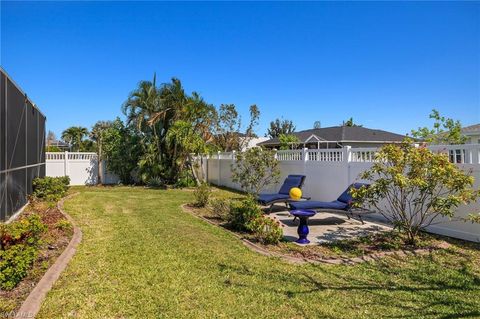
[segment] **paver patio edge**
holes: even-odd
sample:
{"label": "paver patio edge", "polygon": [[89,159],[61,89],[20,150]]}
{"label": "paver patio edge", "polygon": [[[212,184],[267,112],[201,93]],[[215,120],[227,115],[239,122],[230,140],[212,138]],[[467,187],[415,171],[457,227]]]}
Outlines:
{"label": "paver patio edge", "polygon": [[82,233],[74,221],[63,209],[63,205],[65,200],[73,197],[79,194],[78,192],[67,196],[59,201],[57,205],[58,209],[73,226],[73,235],[68,245],[52,266],[47,270],[41,279],[25,300],[16,314],[15,318],[34,318],[40,310],[41,305],[47,294],[51,289],[53,285],[57,280],[62,272],[66,267],[74,255],[79,244],[82,238]]}

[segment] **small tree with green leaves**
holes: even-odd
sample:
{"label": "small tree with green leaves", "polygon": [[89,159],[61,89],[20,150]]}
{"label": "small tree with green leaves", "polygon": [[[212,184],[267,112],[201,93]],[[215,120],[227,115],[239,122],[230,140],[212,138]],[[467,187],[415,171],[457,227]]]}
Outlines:
{"label": "small tree with green leaves", "polygon": [[420,127],[416,130],[412,130],[411,133],[414,138],[417,138],[429,143],[436,144],[464,144],[468,138],[461,133],[462,127],[460,121],[445,117],[440,115],[439,111],[433,109],[429,117],[429,118],[434,120],[433,128],[431,129],[427,127]]}
{"label": "small tree with green leaves", "polygon": [[293,134],[291,133],[295,132],[296,127],[295,126],[291,120],[282,119],[282,120],[277,118],[275,121],[271,121],[270,124],[270,128],[267,129],[267,134],[265,135],[271,138],[275,138],[278,137],[283,134],[288,135]]}
{"label": "small tree with green leaves", "polygon": [[296,135],[290,134],[280,134],[279,136],[280,146],[280,150],[284,150],[295,149],[297,148],[300,142]]}
{"label": "small tree with green leaves", "polygon": [[254,147],[242,153],[236,153],[235,162],[232,166],[232,181],[239,183],[243,190],[252,195],[257,196],[263,188],[264,188],[279,181],[280,171],[278,161],[275,157],[275,152],[270,150],[266,150],[258,147]]}
{"label": "small tree with green leaves", "polygon": [[374,208],[393,224],[400,231],[406,235],[406,243],[415,244],[420,231],[431,225],[440,223],[443,216],[452,219],[476,222],[480,222],[480,214],[471,215],[467,218],[455,217],[455,211],[458,206],[473,202],[479,197],[479,191],[472,188],[474,179],[449,161],[448,157],[441,153],[435,153],[424,147],[416,147],[412,145],[412,141],[406,140],[402,145],[387,145],[380,149],[371,168],[360,175],[359,177],[372,183],[369,187],[363,187],[357,190],[352,189],[352,195],[355,199],[355,205]]}

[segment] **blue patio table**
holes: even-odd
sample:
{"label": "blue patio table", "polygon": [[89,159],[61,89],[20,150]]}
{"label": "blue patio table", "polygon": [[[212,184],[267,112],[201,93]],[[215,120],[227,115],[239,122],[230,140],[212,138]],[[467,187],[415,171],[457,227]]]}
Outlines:
{"label": "blue patio table", "polygon": [[308,219],[316,214],[317,213],[313,210],[294,210],[289,213],[292,215],[299,218],[300,222],[297,231],[299,238],[296,242],[300,244],[307,244],[311,242],[307,239],[307,236],[309,232],[308,223]]}

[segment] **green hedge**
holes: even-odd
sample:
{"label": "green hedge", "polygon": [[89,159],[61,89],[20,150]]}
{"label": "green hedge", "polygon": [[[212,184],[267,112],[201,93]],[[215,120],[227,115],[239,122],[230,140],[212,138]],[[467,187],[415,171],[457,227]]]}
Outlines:
{"label": "green hedge", "polygon": [[35,178],[33,181],[33,197],[37,199],[55,202],[59,200],[65,195],[69,187],[70,179],[67,175],[66,177],[53,177]]}

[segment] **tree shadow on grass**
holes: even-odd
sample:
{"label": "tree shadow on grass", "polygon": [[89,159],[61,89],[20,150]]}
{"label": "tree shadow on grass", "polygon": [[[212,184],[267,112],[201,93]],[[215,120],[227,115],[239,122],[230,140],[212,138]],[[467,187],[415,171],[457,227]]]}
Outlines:
{"label": "tree shadow on grass", "polygon": [[[397,309],[394,314],[382,313],[383,318],[407,318],[418,317],[451,319],[480,317],[479,299],[480,295],[480,276],[471,267],[476,264],[471,257],[459,257],[449,253],[446,258],[459,258],[455,266],[451,266],[430,256],[426,257],[411,257],[419,259],[408,261],[392,258],[355,266],[323,266],[299,267],[297,272],[292,273],[274,269],[266,270],[256,270],[256,267],[245,265],[238,266],[223,264],[218,266],[222,272],[234,273],[238,276],[235,281],[230,281],[229,285],[245,288],[258,288],[277,293],[289,299],[302,298],[309,295],[327,291],[339,291],[341,297],[355,303],[357,307],[367,307],[371,309]],[[252,276],[260,276],[265,279],[263,284],[256,281],[252,285],[248,279]],[[352,295],[345,298],[344,292]],[[317,270],[320,277],[315,276]],[[362,299],[362,295],[370,296]],[[370,276],[365,274],[375,274]]]}

